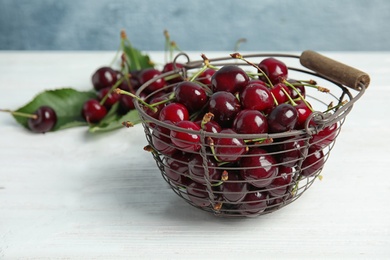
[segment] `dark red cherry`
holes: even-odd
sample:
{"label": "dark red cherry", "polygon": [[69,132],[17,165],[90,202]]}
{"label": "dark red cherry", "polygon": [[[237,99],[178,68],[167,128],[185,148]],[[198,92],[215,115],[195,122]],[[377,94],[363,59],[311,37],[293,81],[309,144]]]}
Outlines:
{"label": "dark red cherry", "polygon": [[210,87],[211,85],[211,80],[213,75],[215,74],[216,70],[211,68],[208,68],[200,74],[200,75],[195,79],[201,83],[206,85]]}
{"label": "dark red cherry", "polygon": [[[104,88],[98,91],[97,97],[99,101],[102,101],[103,98],[108,94],[108,95],[103,105],[105,106],[108,111],[115,103],[117,103],[122,95],[118,94],[115,92],[114,91],[110,92],[111,88],[107,87],[108,88]],[[125,96],[124,94],[123,96]]]}
{"label": "dark red cherry", "polygon": [[249,191],[241,203],[239,207],[240,214],[245,215],[259,214],[265,211],[267,207],[267,204],[269,196],[268,196],[267,192],[263,191]]}
{"label": "dark red cherry", "polygon": [[282,83],[277,83],[279,84],[275,84],[273,88],[272,87],[271,92],[279,104],[289,101],[288,95],[289,96],[291,96],[291,89],[284,84]]}
{"label": "dark red cherry", "polygon": [[149,93],[156,91],[163,88],[166,84],[164,78],[160,78],[156,79],[154,78],[161,76],[162,72],[158,70],[153,68],[148,68],[141,71],[138,76],[140,84],[142,85],[149,81],[150,80],[154,79],[154,81],[147,87],[146,87],[145,91]]}
{"label": "dark red cherry", "polygon": [[249,109],[261,111],[265,111],[273,107],[274,105],[274,101],[272,97],[271,92],[263,83],[259,83],[255,82],[256,83],[251,83],[246,86],[240,94],[240,98],[241,104],[244,109]]}
{"label": "dark red cherry", "polygon": [[312,147],[320,148],[324,148],[332,143],[335,139],[338,133],[338,124],[337,122],[333,124],[324,128],[324,129],[320,131],[316,134],[314,134],[310,140],[310,143]]}
{"label": "dark red cherry", "polygon": [[211,203],[209,199],[209,194],[207,191],[206,186],[196,182],[193,182],[187,186],[187,194],[189,199],[195,206],[202,207],[206,207],[210,205]]}
{"label": "dark red cherry", "polygon": [[170,135],[173,144],[181,150],[185,152],[196,152],[200,150],[201,144],[201,138],[199,134],[189,133],[188,130],[193,131],[200,131],[200,127],[195,123],[191,121],[185,120],[181,121],[180,121],[175,124],[178,127],[183,128],[183,131],[171,130]]}
{"label": "dark red cherry", "polygon": [[297,105],[295,107],[298,113],[298,116],[295,128],[298,129],[304,129],[305,127],[306,122],[308,118],[312,113],[311,105],[308,102],[308,106],[304,101],[300,100],[295,102]]}
{"label": "dark red cherry", "polygon": [[280,104],[273,109],[268,116],[268,125],[269,131],[273,133],[282,132],[288,131],[293,129],[294,128],[297,121],[298,115],[296,108],[289,104],[285,103],[281,104]]}
{"label": "dark red cherry", "polygon": [[[214,147],[215,155],[219,161],[226,162],[234,162],[239,160],[243,154],[245,154],[247,149],[244,140],[236,137],[219,137],[214,139]],[[221,134],[238,135],[237,134],[234,130],[230,129],[224,129],[220,131],[220,135]]]}
{"label": "dark red cherry", "polygon": [[44,133],[52,130],[55,125],[57,121],[57,117],[56,113],[51,107],[47,106],[41,106],[33,113],[38,117],[34,118],[29,118],[27,121],[28,127],[32,132],[39,133]]}
{"label": "dark red cherry", "polygon": [[256,110],[252,110],[246,109],[245,110],[241,110],[236,116],[233,122],[233,128],[237,133],[242,134],[257,134],[266,133],[268,130],[268,125],[267,118],[260,112]]}
{"label": "dark red cherry", "polygon": [[271,184],[274,177],[278,174],[278,170],[277,161],[265,150],[260,148],[254,147],[256,148],[251,148],[245,156],[241,158],[240,163],[240,167],[242,167],[241,173],[244,179],[248,181],[252,185],[256,187],[261,188],[265,187]]}
{"label": "dark red cherry", "polygon": [[280,143],[279,147],[280,151],[278,154],[278,157],[281,164],[287,167],[292,167],[296,166],[300,159],[304,151],[305,148],[306,150],[305,144],[305,140],[303,139],[287,139]]}
{"label": "dark red cherry", "polygon": [[291,89],[291,95],[292,99],[297,99],[301,98],[299,94],[296,92],[298,91],[304,99],[306,96],[306,90],[304,86],[299,81],[292,79],[288,79],[287,81],[291,84],[293,84],[296,90],[290,87]]}
{"label": "dark red cherry", "polygon": [[[221,179],[221,174],[222,174],[220,170],[217,170],[218,165],[216,161],[213,157],[207,157],[205,160],[198,152],[197,154],[193,154],[190,159],[188,164],[190,177],[195,181],[204,184],[206,184],[206,179],[207,181],[208,179],[211,184],[219,182]],[[204,166],[205,165],[207,165],[207,172]]]}
{"label": "dark red cherry", "polygon": [[283,166],[279,166],[278,174],[276,176],[270,185],[266,188],[269,194],[274,197],[281,197],[285,195],[292,181],[293,169],[294,168]]}
{"label": "dark red cherry", "polygon": [[311,147],[308,152],[308,155],[303,162],[301,166],[302,170],[301,174],[306,177],[310,177],[315,175],[318,171],[322,169],[325,162],[324,154],[322,150],[320,150],[315,147]]}
{"label": "dark red cherry", "polygon": [[216,122],[212,120],[202,125],[202,120],[198,120],[198,121],[194,122],[199,125],[200,128],[207,132],[214,133],[219,133],[222,129],[220,125]]}
{"label": "dark red cherry", "polygon": [[183,181],[188,175],[188,167],[189,155],[184,153],[180,151],[178,151],[170,156],[166,156],[164,166],[164,170],[165,174],[171,182],[172,184],[180,186],[182,185]]}
{"label": "dark red cherry", "polygon": [[90,99],[84,103],[82,110],[82,115],[85,120],[89,123],[97,123],[101,121],[105,116],[107,113],[107,111],[105,107],[99,103],[99,101],[95,99]]}
{"label": "dark red cherry", "polygon": [[227,173],[227,177],[228,177],[227,181],[224,181],[220,188],[224,200],[231,203],[236,203],[242,201],[246,195],[248,191],[248,186],[246,182],[242,179],[238,171],[229,170]]}
{"label": "dark red cherry", "polygon": [[174,102],[167,105],[162,108],[159,114],[159,120],[162,121],[167,120],[176,123],[184,120],[188,120],[189,118],[189,113],[186,107],[180,103]]}
{"label": "dark red cherry", "polygon": [[209,100],[208,111],[214,115],[214,120],[223,127],[230,126],[234,118],[240,109],[240,104],[236,97],[232,93],[224,91],[220,91],[215,93],[211,96]]}
{"label": "dark red cherry", "polygon": [[[169,62],[165,64],[162,70],[162,73],[165,73],[173,71],[182,69],[185,66],[181,63],[179,63]],[[167,83],[172,84],[177,83],[183,81],[183,78],[179,75],[177,75],[177,77],[172,78],[168,80],[167,79]]]}
{"label": "dark red cherry", "polygon": [[225,65],[217,71],[213,75],[211,80],[213,92],[222,91],[226,91],[234,94],[235,93],[240,91],[249,83],[249,78],[245,71],[239,67],[235,65]]}
{"label": "dark red cherry", "polygon": [[208,98],[207,94],[204,88],[194,82],[184,81],[185,82],[178,83],[174,90],[176,101],[186,106],[189,111],[190,112],[194,112],[200,110],[207,104]]}
{"label": "dark red cherry", "polygon": [[[160,112],[165,106],[169,104],[169,102],[167,101],[167,97],[163,96],[156,96],[158,97],[154,97],[150,100],[149,104],[156,108],[156,110],[152,110],[151,108],[146,107],[144,108],[146,113],[147,114],[152,117],[158,119],[159,117]],[[154,105],[158,103],[160,104],[158,105]],[[164,102],[165,100],[166,102]],[[163,103],[160,103],[161,102]]]}
{"label": "dark red cherry", "polygon": [[[275,58],[269,57],[271,58],[266,58],[261,61],[258,66],[268,77],[272,83],[272,84],[276,84],[281,82],[288,77],[288,69],[285,63]],[[268,82],[266,78],[267,77],[261,76],[260,79],[266,82]]]}
{"label": "dark red cherry", "polygon": [[[167,155],[171,155],[177,151],[176,147],[174,146],[170,137],[170,131],[168,128],[161,126],[155,126],[152,133],[152,142],[155,149],[161,153]],[[165,123],[172,124],[170,121],[164,121]]]}
{"label": "dark red cherry", "polygon": [[92,83],[96,91],[108,87],[112,87],[116,82],[118,73],[113,69],[110,67],[101,67],[93,73],[92,78]]}

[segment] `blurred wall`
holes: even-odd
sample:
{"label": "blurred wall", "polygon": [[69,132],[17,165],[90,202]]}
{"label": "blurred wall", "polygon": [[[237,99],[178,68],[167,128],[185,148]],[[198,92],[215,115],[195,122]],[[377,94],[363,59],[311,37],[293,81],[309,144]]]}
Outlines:
{"label": "blurred wall", "polygon": [[300,51],[306,49],[312,49],[320,51],[351,51],[360,50],[373,51],[390,50],[390,1],[386,0],[267,0],[195,0],[191,1],[177,0],[24,0],[0,0],[0,50],[114,50],[118,47],[120,30],[125,29],[133,45],[142,50],[164,50],[163,32],[166,28],[182,50],[233,50],[236,41],[240,38],[246,38],[247,42],[240,45],[240,50],[271,51]]}

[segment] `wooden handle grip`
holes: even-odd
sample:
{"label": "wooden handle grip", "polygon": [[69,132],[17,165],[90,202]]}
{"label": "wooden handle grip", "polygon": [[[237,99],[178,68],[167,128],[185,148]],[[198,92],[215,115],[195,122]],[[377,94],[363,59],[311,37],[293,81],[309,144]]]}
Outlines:
{"label": "wooden handle grip", "polygon": [[370,78],[368,74],[357,69],[344,64],[324,56],[316,52],[310,50],[306,50],[301,54],[300,59],[300,63],[305,67],[316,72],[321,75],[346,86],[357,90],[361,89],[360,83],[364,84],[367,89],[370,82]]}

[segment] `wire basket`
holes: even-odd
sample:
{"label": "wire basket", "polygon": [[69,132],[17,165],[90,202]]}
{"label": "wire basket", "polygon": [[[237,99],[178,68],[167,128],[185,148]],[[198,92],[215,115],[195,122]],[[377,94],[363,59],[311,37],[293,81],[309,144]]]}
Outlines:
{"label": "wire basket", "polygon": [[[284,207],[299,198],[313,183],[319,176],[328,158],[347,115],[351,110],[354,104],[364,93],[369,84],[369,76],[365,73],[312,51],[305,51],[301,55],[277,54],[265,54],[243,55],[241,59],[235,59],[230,56],[206,60],[216,68],[227,65],[236,65],[254,76],[258,70],[251,63],[257,64],[266,57],[276,58],[288,65],[289,78],[313,80],[319,85],[328,89],[330,93],[323,93],[317,89],[306,87],[305,99],[315,110],[306,120],[301,128],[282,132],[239,134],[226,131],[210,131],[203,129],[185,129],[169,122],[159,120],[156,116],[151,114],[142,102],[136,100],[135,105],[141,118],[149,148],[164,179],[176,194],[193,206],[221,217],[249,217],[267,214]],[[149,101],[156,97],[170,98],[175,102],[173,95],[177,81],[151,92],[146,89],[158,80],[173,78],[185,80],[205,66],[205,60],[191,61],[186,53],[180,53],[174,60],[174,69],[148,81],[137,90],[136,95]],[[193,150],[178,148],[174,139],[181,134],[186,134],[198,137],[197,149]],[[208,113],[205,109],[201,114],[193,115],[193,122]],[[179,66],[177,60],[185,58],[186,62]]]}

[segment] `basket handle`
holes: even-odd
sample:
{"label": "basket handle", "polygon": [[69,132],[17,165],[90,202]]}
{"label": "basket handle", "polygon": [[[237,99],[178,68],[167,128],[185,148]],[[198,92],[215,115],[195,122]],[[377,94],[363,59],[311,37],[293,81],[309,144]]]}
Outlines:
{"label": "basket handle", "polygon": [[321,75],[346,86],[359,91],[361,90],[362,84],[367,88],[370,82],[370,78],[368,74],[355,68],[349,66],[329,58],[311,50],[307,50],[301,53],[300,62],[303,66],[316,72]]}

